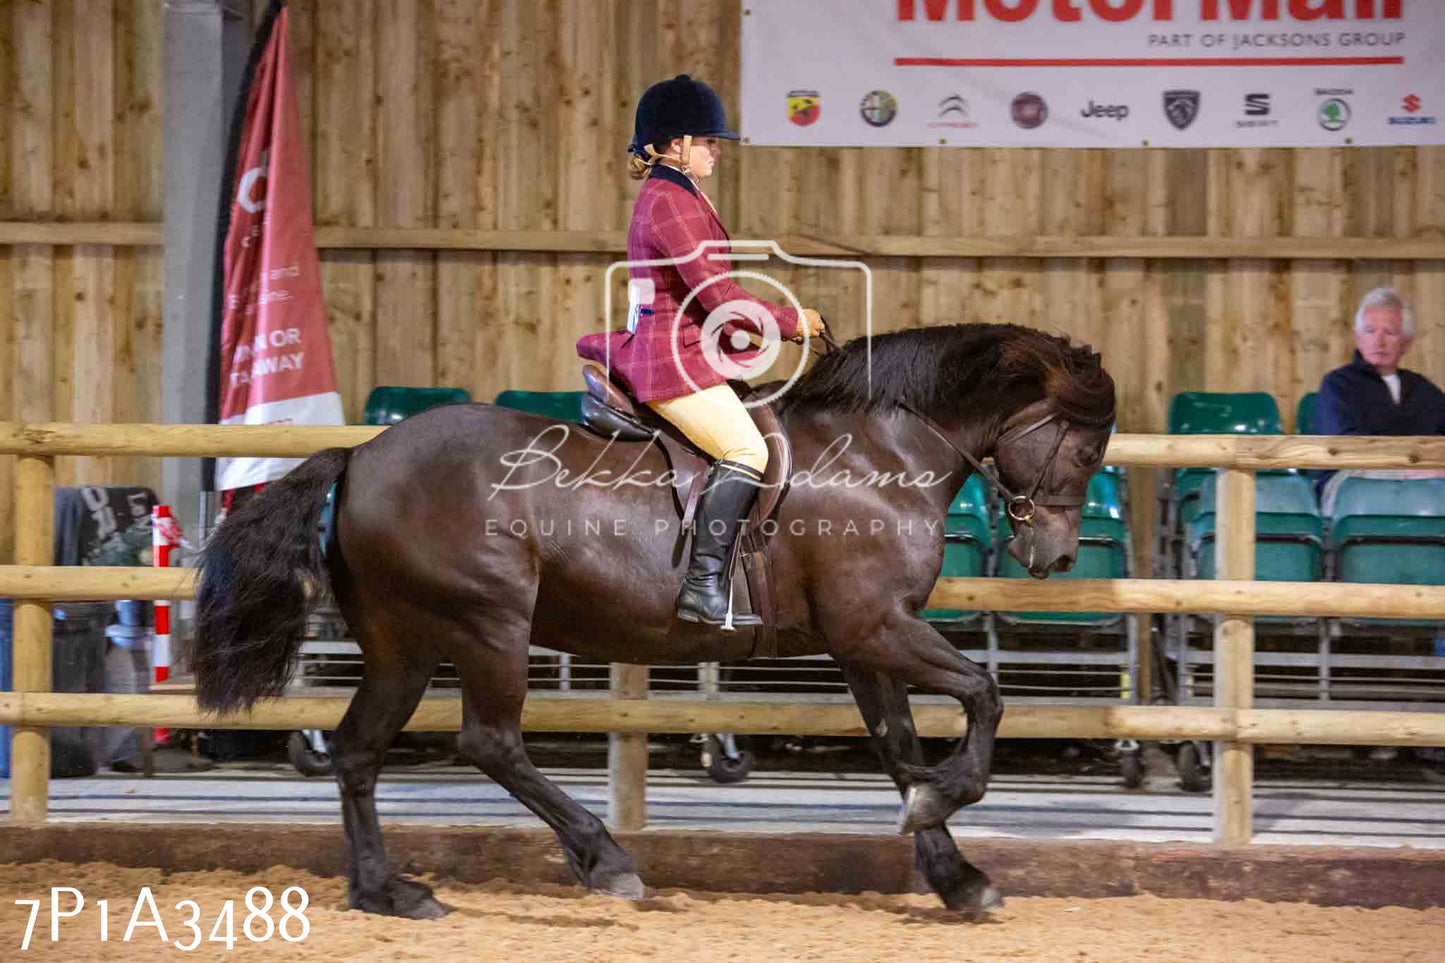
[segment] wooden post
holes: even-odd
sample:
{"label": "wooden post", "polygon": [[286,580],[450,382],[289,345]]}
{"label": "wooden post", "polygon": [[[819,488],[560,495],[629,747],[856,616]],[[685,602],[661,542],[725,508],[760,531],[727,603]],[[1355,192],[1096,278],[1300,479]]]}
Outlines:
{"label": "wooden post", "polygon": [[[16,519],[15,556],[18,564],[49,565],[53,562],[54,462],[52,457],[26,455],[18,458],[15,489]],[[47,820],[50,759],[49,728],[18,725],[13,731],[11,762],[11,820],[19,824],[41,824]],[[52,686],[52,638],[51,605],[44,601],[17,599],[14,609],[13,632],[13,676],[15,692],[49,692]]]}
{"label": "wooden post", "polygon": [[[609,822],[615,830],[634,831],[643,829],[646,823],[646,783],[648,764],[646,733],[617,734],[612,732],[609,736]],[[646,699],[648,692],[649,669],[645,666],[614,663],[610,666],[610,690],[615,699]]]}
{"label": "wooden post", "polygon": [[[1217,534],[1215,550],[1218,578],[1228,580],[1253,580],[1255,565],[1255,479],[1253,471],[1229,469],[1220,472],[1216,503]],[[1215,742],[1213,765],[1214,841],[1234,845],[1248,844],[1252,837],[1252,804],[1253,752],[1251,744],[1235,742]],[[1252,617],[1226,614],[1220,618],[1214,639],[1215,707],[1233,710],[1252,708],[1254,684],[1254,626]]]}

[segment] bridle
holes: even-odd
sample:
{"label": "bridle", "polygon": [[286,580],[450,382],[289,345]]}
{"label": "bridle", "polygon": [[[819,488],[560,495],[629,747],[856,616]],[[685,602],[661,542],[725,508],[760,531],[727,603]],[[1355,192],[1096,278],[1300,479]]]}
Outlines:
{"label": "bridle", "polygon": [[[1006,511],[1010,519],[1019,524],[1031,525],[1038,507],[1066,509],[1081,508],[1086,502],[1086,496],[1048,495],[1039,498],[1038,493],[1052,466],[1071,423],[1056,411],[1050,411],[1034,422],[1007,430],[995,443],[995,449],[1024,437],[1054,421],[1058,421],[1058,429],[1049,452],[1034,483],[1026,494],[1017,494],[1010,490],[998,475],[989,472],[977,458],[954,443],[936,421],[905,403],[902,408],[917,418],[946,444],[969,463],[1004,499]],[[824,320],[821,335],[824,346],[821,354],[826,355],[840,349]]]}
{"label": "bridle", "polygon": [[1050,411],[1036,421],[1011,429],[1003,434],[995,444],[995,449],[1026,436],[1054,421],[1058,421],[1058,429],[1048,455],[1044,462],[1034,483],[1026,494],[1015,493],[1006,486],[998,475],[989,472],[982,463],[971,454],[957,446],[934,420],[909,406],[901,405],[904,409],[917,418],[946,444],[965,459],[1004,498],[1006,511],[1010,519],[1019,524],[1030,525],[1038,507],[1067,509],[1082,507],[1086,501],[1085,496],[1049,495],[1040,498],[1038,493],[1053,464],[1064,438],[1070,427],[1070,422],[1055,411]]}

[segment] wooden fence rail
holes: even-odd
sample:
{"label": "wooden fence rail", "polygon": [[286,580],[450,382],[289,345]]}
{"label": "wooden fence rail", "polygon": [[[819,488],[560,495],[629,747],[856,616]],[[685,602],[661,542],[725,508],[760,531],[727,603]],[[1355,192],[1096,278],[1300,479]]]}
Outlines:
{"label": "wooden fence rail", "polygon": [[[0,455],[89,456],[126,455],[196,457],[305,457],[326,447],[355,447],[386,429],[372,426],[328,427],[33,423],[0,421]],[[1195,467],[1252,470],[1275,468],[1332,469],[1445,468],[1445,436],[1355,437],[1283,435],[1184,435],[1118,434],[1111,438],[1103,463],[1123,467]]]}
{"label": "wooden fence rail", "polygon": [[[1351,584],[1347,593],[1334,583],[1187,581],[1156,579],[1077,579],[1042,581],[1016,579],[947,577],[938,579],[927,607],[991,611],[1074,611],[1140,613],[1232,613],[1251,616],[1312,616],[1358,618],[1445,618],[1445,586],[1369,584]],[[195,598],[195,570],[96,567],[0,566],[0,598],[75,601],[114,598],[146,600],[182,600]]]}
{"label": "wooden fence rail", "polygon": [[[1415,745],[1445,744],[1445,713],[1253,710],[1254,615],[1445,618],[1445,587],[1327,584],[1254,582],[1254,470],[1268,468],[1445,468],[1445,438],[1334,438],[1290,436],[1185,436],[1119,435],[1112,438],[1105,461],[1124,466],[1225,468],[1217,493],[1217,581],[1073,580],[1045,583],[998,579],[940,579],[929,601],[934,607],[1026,611],[1206,612],[1221,614],[1215,643],[1216,707],[1020,706],[1008,711],[1002,736],[1162,739],[1215,740],[1215,839],[1229,844],[1247,843],[1252,833],[1252,745],[1262,742]],[[50,694],[51,600],[194,597],[192,572],[50,567],[55,455],[248,456],[302,457],[326,447],[355,445],[377,435],[379,428],[337,428],[33,424],[0,422],[0,454],[16,454],[16,566],[0,566],[0,596],[17,598],[14,627],[15,693],[0,695],[0,723],[14,724],[11,811],[14,822],[41,823],[48,817],[49,726],[67,724],[334,729],[347,700],[299,697],[264,703],[247,716],[218,719],[201,715],[188,695],[121,696]],[[848,705],[706,702],[637,698],[636,686],[614,686],[614,699],[530,699],[523,722],[529,729],[610,732],[619,745],[641,733],[718,731],[865,736],[856,708]],[[645,771],[631,764],[613,767],[629,784],[613,787],[614,815],[631,825],[641,823]],[[957,736],[963,732],[964,716],[952,706],[920,703],[916,712],[922,735]],[[410,724],[413,728],[457,729],[461,724],[458,699],[426,699]]]}
{"label": "wooden fence rail", "polygon": [[[1024,704],[1008,708],[999,732],[1002,738],[1134,739],[1145,740],[1208,739],[1261,743],[1435,746],[1445,744],[1445,713],[1292,709],[1230,709],[1215,707]],[[763,735],[822,735],[867,737],[869,733],[852,703],[706,702],[690,698],[611,698],[599,697],[529,697],[521,722],[527,731],[640,734],[655,733],[739,732]],[[0,724],[39,726],[151,726],[241,729],[335,729],[349,702],[349,698],[299,696],[261,702],[249,713],[221,717],[200,713],[189,694],[114,695],[27,692],[0,694]],[[931,738],[956,738],[964,734],[965,714],[954,704],[926,702],[912,706],[919,735]],[[416,731],[458,731],[461,726],[461,699],[438,694],[425,698],[405,728]]]}
{"label": "wooden fence rail", "polygon": [[[850,235],[846,238],[784,233],[775,238],[784,251],[797,256],[892,257],[926,258],[993,257],[1065,259],[1124,258],[1159,259],[1390,260],[1445,260],[1445,241],[1437,237],[1260,237],[1072,235]],[[322,226],[315,229],[315,240],[320,249],[480,251],[617,254],[626,252],[625,230],[486,230],[466,228],[347,226]],[[163,225],[151,222],[104,222],[0,221],[0,245],[106,245],[122,247],[160,247],[163,243]]]}

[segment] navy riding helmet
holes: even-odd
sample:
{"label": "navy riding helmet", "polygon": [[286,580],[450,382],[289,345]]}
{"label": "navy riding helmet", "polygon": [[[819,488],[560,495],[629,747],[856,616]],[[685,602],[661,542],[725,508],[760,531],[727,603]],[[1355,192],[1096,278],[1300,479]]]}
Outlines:
{"label": "navy riding helmet", "polygon": [[628,152],[647,158],[646,144],[662,151],[671,139],[690,135],[695,138],[710,137],[739,140],[739,135],[729,129],[721,100],[708,85],[682,73],[671,80],[659,82],[649,87],[639,100],[636,113],[634,137]]}

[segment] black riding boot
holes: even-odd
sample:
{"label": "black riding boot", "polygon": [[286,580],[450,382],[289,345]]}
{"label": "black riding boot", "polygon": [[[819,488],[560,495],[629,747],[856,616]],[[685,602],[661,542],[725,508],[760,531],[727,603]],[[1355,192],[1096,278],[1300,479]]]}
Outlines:
{"label": "black riding boot", "polygon": [[[689,567],[677,599],[677,615],[680,620],[720,626],[725,624],[728,612],[731,581],[729,566],[735,541],[758,493],[759,474],[746,466],[728,461],[717,461],[713,467],[696,510]],[[762,622],[755,614],[743,613],[733,616],[733,626],[757,626]]]}

